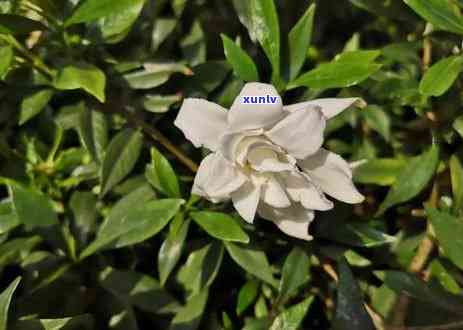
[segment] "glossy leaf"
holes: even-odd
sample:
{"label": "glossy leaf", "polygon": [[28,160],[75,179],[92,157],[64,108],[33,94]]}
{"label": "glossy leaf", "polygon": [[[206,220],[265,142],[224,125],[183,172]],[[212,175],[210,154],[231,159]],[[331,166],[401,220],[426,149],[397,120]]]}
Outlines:
{"label": "glossy leaf", "polygon": [[69,90],[82,89],[97,98],[101,103],[105,102],[106,75],[100,69],[93,65],[81,62],[73,65],[68,65],[59,69],[54,79],[54,87],[60,90]]}
{"label": "glossy leaf", "polygon": [[236,310],[237,315],[241,315],[256,299],[258,295],[259,284],[256,280],[251,280],[247,282],[241,288],[238,295],[238,298]]}
{"label": "glossy leaf", "polygon": [[140,131],[127,128],[122,131],[115,136],[107,147],[102,166],[101,177],[101,196],[103,196],[111,190],[112,188],[129,174],[133,168],[139,157],[143,141],[143,136]]}
{"label": "glossy leaf", "polygon": [[379,158],[377,159],[371,159],[364,163],[354,168],[353,173],[353,178],[355,182],[363,183],[368,184],[376,184],[384,186],[389,186],[393,184],[396,180],[397,176],[400,174],[407,163],[406,159]]}
{"label": "glossy leaf", "polygon": [[192,219],[210,235],[218,239],[226,241],[248,243],[249,241],[249,237],[243,229],[241,228],[236,219],[226,214],[217,212],[201,211],[203,212],[195,212],[191,213]]}
{"label": "glossy leaf", "polygon": [[221,34],[224,50],[225,56],[228,62],[232,65],[233,69],[239,78],[245,81],[259,81],[258,71],[251,57],[238,45],[225,35]]}
{"label": "glossy leaf", "polygon": [[3,79],[7,73],[13,61],[14,55],[14,54],[13,50],[11,46],[1,46],[0,49],[0,79]]}
{"label": "glossy leaf", "polygon": [[290,307],[277,316],[273,322],[269,330],[278,330],[282,329],[289,330],[295,330],[299,329],[301,324],[305,317],[310,307],[314,300],[313,295],[300,303],[296,305]]}
{"label": "glossy leaf", "polygon": [[184,306],[179,310],[173,319],[169,329],[172,330],[197,330],[205,309],[209,294],[208,289],[205,289],[199,293],[195,295],[190,297]]}
{"label": "glossy leaf", "polygon": [[272,271],[269,264],[265,253],[254,248],[249,246],[241,245],[228,242],[225,244],[227,251],[232,259],[245,270],[250,273],[274,287],[278,286],[273,276]]}
{"label": "glossy leaf", "polygon": [[456,295],[461,293],[461,289],[459,285],[451,274],[438,259],[434,259],[430,265],[431,276],[437,278],[440,284],[448,291]]}
{"label": "glossy leaf", "polygon": [[149,182],[158,190],[167,196],[173,198],[177,198],[181,197],[179,185],[175,172],[169,162],[156,148],[152,147],[151,150],[151,156],[152,160],[151,164],[147,166],[146,172],[146,176]]}
{"label": "glossy leaf", "polygon": [[10,305],[14,292],[22,278],[18,277],[0,294],[0,330],[7,330],[8,322],[8,316]]}
{"label": "glossy leaf", "polygon": [[280,281],[279,292],[280,299],[285,300],[291,297],[297,290],[301,286],[307,282],[310,276],[309,270],[310,266],[310,262],[307,253],[300,248],[295,246],[286,258],[282,271],[282,276]]}
{"label": "glossy leaf", "polygon": [[146,95],[143,100],[143,105],[144,109],[150,112],[155,113],[164,113],[168,111],[172,105],[178,102],[182,99],[181,95]]}
{"label": "glossy leaf", "polygon": [[174,30],[176,26],[178,21],[175,19],[170,19],[160,18],[155,21],[153,29],[151,47],[153,51],[156,51],[159,47],[167,38]]}
{"label": "glossy leaf", "polygon": [[397,176],[396,181],[392,186],[385,199],[380,206],[377,215],[381,215],[389,208],[393,206],[407,201],[413,198],[421,192],[432,178],[437,168],[439,158],[439,149],[434,143],[430,149],[418,157],[413,158],[405,167],[401,173]]}
{"label": "glossy leaf", "polygon": [[168,81],[172,74],[176,73],[180,73],[190,75],[192,71],[185,66],[180,64],[171,63],[154,63],[152,64],[145,64],[143,69],[133,72],[124,75],[124,78],[127,82],[130,87],[134,89],[149,89],[157,87],[163,84]]}
{"label": "glossy leaf", "polygon": [[99,163],[103,161],[104,154],[108,143],[108,126],[106,118],[104,114],[93,109],[86,108],[83,103],[79,103],[80,111],[77,129],[81,142],[95,161]]}
{"label": "glossy leaf", "polygon": [[360,288],[351,271],[348,264],[344,259],[338,263],[339,282],[338,286],[336,311],[333,322],[333,330],[340,330],[349,329],[354,330],[374,330],[375,327],[370,317],[363,304],[364,304],[362,294]]}
{"label": "glossy leaf", "polygon": [[289,36],[290,70],[289,79],[292,80],[298,75],[306,59],[308,49],[311,42],[315,10],[316,8],[315,2],[314,4],[310,5],[304,14],[290,31]]}
{"label": "glossy leaf", "polygon": [[20,108],[19,121],[19,125],[21,125],[28,121],[35,116],[41,112],[49,102],[53,95],[53,90],[49,89],[42,89],[31,94],[26,97],[22,100]]}
{"label": "glossy leaf", "polygon": [[463,56],[451,56],[443,59],[434,64],[432,67],[427,70],[420,83],[419,89],[421,94],[428,96],[441,96],[452,86],[463,69]]}

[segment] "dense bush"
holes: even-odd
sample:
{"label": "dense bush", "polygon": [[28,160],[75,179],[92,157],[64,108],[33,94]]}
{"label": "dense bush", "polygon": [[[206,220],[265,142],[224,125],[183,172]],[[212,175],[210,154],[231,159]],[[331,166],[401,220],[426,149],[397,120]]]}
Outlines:
{"label": "dense bush", "polygon": [[[461,0],[131,0],[1,0],[0,5],[0,260],[1,271],[0,330],[9,329],[350,329],[463,329],[463,164],[463,124],[461,87],[463,18]],[[352,205],[335,200],[333,210],[317,212],[309,230],[314,240],[304,240],[286,235],[270,221],[258,219],[251,224],[241,219],[230,201],[214,203],[191,193],[195,172],[209,150],[195,148],[173,123],[185,98],[203,98],[229,109],[246,82],[259,81],[274,85],[286,105],[321,97],[361,98],[369,104],[364,110],[352,107],[327,121],[323,147],[352,162],[356,187],[366,197],[363,203]],[[199,114],[193,124],[201,125],[210,119]],[[315,133],[307,128],[307,144]]]}

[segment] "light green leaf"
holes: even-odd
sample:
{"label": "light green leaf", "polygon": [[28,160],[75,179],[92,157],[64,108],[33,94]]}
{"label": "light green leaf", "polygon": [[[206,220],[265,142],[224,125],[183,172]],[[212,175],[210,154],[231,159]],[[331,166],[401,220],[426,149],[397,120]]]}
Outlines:
{"label": "light green leaf", "polygon": [[83,102],[79,104],[80,111],[77,130],[82,144],[96,162],[100,163],[103,161],[104,153],[108,143],[108,126],[106,118],[104,114],[93,109],[86,108]]}
{"label": "light green leaf", "polygon": [[280,281],[279,292],[279,299],[285,301],[291,297],[297,290],[297,289],[308,281],[310,276],[309,270],[310,266],[310,261],[307,253],[300,248],[295,246],[286,258],[282,271],[282,276]]}
{"label": "light green leaf", "polygon": [[385,199],[380,206],[376,216],[378,216],[384,213],[389,208],[393,206],[407,201],[413,198],[419,194],[433,177],[438,165],[439,157],[439,148],[434,143],[430,149],[418,157],[413,158],[405,167],[401,173],[397,177],[395,182],[389,191]]}
{"label": "light green leaf", "polygon": [[42,89],[31,94],[25,97],[22,101],[20,107],[19,121],[19,125],[22,125],[29,120],[41,112],[49,102],[53,95],[53,89]]}
{"label": "light green leaf", "polygon": [[40,22],[23,16],[11,14],[0,14],[0,34],[25,35],[29,34],[34,31],[40,31],[47,30],[47,27]]}
{"label": "light green leaf", "polygon": [[184,10],[188,0],[171,0],[172,4],[171,4],[174,11],[176,17],[180,17],[182,14]]}
{"label": "light green leaf", "polygon": [[456,154],[450,158],[449,166],[450,164],[451,182],[452,186],[453,198],[454,209],[458,211],[463,211],[463,165],[461,161],[459,156]]}
{"label": "light green leaf", "polygon": [[362,294],[360,288],[353,275],[346,260],[345,259],[341,259],[338,264],[339,282],[337,296],[337,304],[335,316],[333,322],[333,330],[343,330],[347,329],[352,330],[374,330],[375,327],[370,317],[363,304],[364,304]]}
{"label": "light green leaf", "polygon": [[238,45],[225,35],[221,33],[222,40],[223,42],[224,52],[228,62],[232,65],[233,69],[239,78],[245,81],[259,81],[259,77],[257,69],[254,62],[250,56]]}
{"label": "light green leaf", "polygon": [[198,327],[202,316],[205,309],[208,297],[208,289],[205,289],[196,295],[190,297],[187,302],[177,313],[173,319],[171,324],[169,330],[196,330]]}
{"label": "light green leaf", "polygon": [[423,18],[433,24],[435,28],[459,34],[463,34],[463,19],[461,15],[458,15],[452,7],[449,1],[445,0],[404,0],[404,2]]}
{"label": "light green leaf", "polygon": [[233,260],[245,270],[271,285],[274,287],[277,287],[277,282],[273,276],[271,268],[266,257],[265,253],[250,246],[225,242],[225,244],[227,251]]}
{"label": "light green leaf", "polygon": [[306,315],[310,307],[314,300],[313,295],[300,303],[296,305],[292,306],[284,311],[276,317],[269,330],[279,330],[283,329],[288,330],[295,330],[300,329],[300,326]]}
{"label": "light green leaf", "polygon": [[10,240],[0,246],[0,268],[6,265],[14,263],[18,264],[25,258],[26,258],[35,247],[43,241],[39,236],[33,236],[26,238],[19,238]]}
{"label": "light green leaf", "polygon": [[173,198],[177,198],[181,197],[181,195],[178,180],[174,170],[166,158],[153,146],[151,149],[151,154],[152,160],[151,164],[147,166],[146,171],[146,176],[148,180],[154,187],[167,196]]}
{"label": "light green leaf", "polygon": [[396,159],[392,158],[379,158],[377,159],[371,159],[364,163],[354,168],[353,173],[353,178],[355,182],[363,183],[368,184],[377,184],[383,186],[389,186],[393,184],[396,180],[397,176],[400,174],[407,163],[407,159],[400,158]]}
{"label": "light green leaf", "polygon": [[105,95],[106,77],[103,71],[91,64],[81,63],[83,62],[65,66],[59,69],[54,79],[54,87],[61,90],[67,90],[82,89],[97,98],[100,102],[105,103]]}
{"label": "light green leaf", "polygon": [[434,231],[442,249],[452,262],[462,269],[463,269],[463,242],[461,238],[463,234],[463,221],[459,218],[451,215],[451,214],[431,208],[426,208],[426,212],[432,224]]}
{"label": "light green leaf", "polygon": [[155,113],[163,113],[167,112],[172,105],[182,100],[182,96],[178,94],[176,95],[148,95],[144,96],[143,101],[143,105],[144,109],[150,112]]}
{"label": "light green leaf", "polygon": [[79,316],[56,319],[47,319],[21,320],[14,325],[13,330],[79,330],[90,330],[94,328],[94,322],[93,317],[89,314],[79,315]]}
{"label": "light green leaf", "polygon": [[158,258],[158,267],[161,286],[164,286],[170,274],[179,260],[181,255],[182,251],[188,231],[190,220],[185,221],[182,213],[178,213],[175,218],[171,223],[169,232],[165,240],[159,249]]}
{"label": "light green leaf", "polygon": [[160,18],[155,21],[153,29],[152,38],[151,48],[154,53],[159,47],[167,38],[174,30],[176,26],[178,21],[175,19]]}
{"label": "light green leaf", "polygon": [[101,177],[101,197],[105,195],[112,188],[131,172],[140,155],[143,141],[143,136],[141,132],[133,129],[127,128],[120,132],[113,138],[108,147],[105,154],[102,166]]}
{"label": "light green leaf", "polygon": [[9,309],[13,294],[21,280],[21,277],[17,277],[0,295],[0,330],[7,330],[8,322],[8,315]]}
{"label": "light green leaf", "polygon": [[226,241],[249,243],[249,237],[246,233],[240,226],[235,218],[223,213],[206,211],[196,212],[191,213],[192,219],[210,235],[218,239]]}
{"label": "light green leaf", "polygon": [[420,83],[419,90],[421,94],[428,96],[441,96],[452,86],[463,69],[463,56],[450,56],[452,57],[444,58],[439,61],[426,71]]}
{"label": "light green leaf", "polygon": [[187,67],[185,65],[173,63],[148,63],[144,65],[144,69],[129,73],[124,75],[124,78],[127,82],[130,87],[134,89],[149,89],[157,87],[163,84],[168,81],[172,74],[178,72],[187,75],[191,75],[191,70]]}
{"label": "light green leaf", "polygon": [[180,269],[177,276],[180,283],[194,295],[211,285],[217,276],[223,257],[223,245],[219,242],[216,241],[211,244],[208,244],[201,248],[192,252],[189,256],[186,262]]}
{"label": "light green leaf", "polygon": [[390,138],[390,125],[391,127],[390,119],[388,115],[381,107],[375,105],[371,105],[362,110],[361,114],[364,118],[368,126],[377,132],[388,142]]}
{"label": "light green leaf", "polygon": [[78,23],[85,23],[94,21],[101,18],[110,16],[115,15],[133,10],[133,8],[142,5],[144,2],[144,0],[120,0],[116,1],[108,0],[81,0],[73,13],[70,18],[66,19],[65,26]]}
{"label": "light green leaf", "polygon": [[180,43],[182,50],[184,56],[187,60],[190,65],[193,66],[200,64],[206,61],[206,49],[205,36],[202,28],[199,21],[195,21],[192,27],[190,32],[182,39]]}
{"label": "light green leaf", "polygon": [[17,215],[20,222],[28,228],[52,226],[53,225],[58,224],[58,218],[54,210],[51,202],[49,198],[41,193],[32,189],[20,186],[19,184],[11,183],[8,187],[14,210]]}
{"label": "light green leaf", "polygon": [[289,77],[290,81],[294,79],[299,73],[306,59],[308,49],[311,43],[314,17],[316,6],[314,2],[306,11],[296,24],[291,30],[289,35],[290,72]]}
{"label": "light green leaf", "polygon": [[431,262],[430,267],[431,276],[436,278],[443,287],[450,292],[456,295],[461,294],[461,289],[460,287],[454,278],[442,263],[436,258]]}
{"label": "light green leaf", "polygon": [[259,284],[258,281],[254,280],[249,280],[251,281],[246,282],[246,284],[242,286],[239,292],[238,297],[236,312],[238,316],[242,314],[256,299],[258,295]]}
{"label": "light green leaf", "polygon": [[11,202],[7,202],[3,201],[1,202],[0,203],[0,235],[6,233],[10,230],[20,225],[20,222]]}
{"label": "light green leaf", "polygon": [[14,55],[13,48],[10,46],[1,46],[0,49],[0,79],[3,79],[6,75],[13,61]]}
{"label": "light green leaf", "polygon": [[455,130],[456,131],[457,131],[460,136],[463,137],[463,115],[462,115],[458,117],[457,117],[453,123],[453,125],[452,125]]}

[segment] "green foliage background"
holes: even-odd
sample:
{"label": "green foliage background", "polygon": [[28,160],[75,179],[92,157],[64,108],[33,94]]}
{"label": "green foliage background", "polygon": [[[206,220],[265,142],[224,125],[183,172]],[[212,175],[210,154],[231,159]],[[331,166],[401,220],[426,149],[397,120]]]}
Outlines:
{"label": "green foliage background", "polygon": [[[0,330],[11,329],[286,329],[436,329],[463,329],[463,176],[462,53],[463,17],[461,0],[169,0],[1,0],[0,5],[0,207]],[[328,122],[325,147],[352,161],[368,159],[354,171],[354,179],[367,201],[354,207],[337,202],[334,211],[319,212],[310,230],[316,239],[308,243],[283,235],[269,221],[257,221],[251,226],[240,219],[229,203],[214,205],[189,194],[197,165],[206,152],[194,149],[172,123],[184,97],[204,97],[228,108],[246,81],[272,82],[289,104],[317,97],[360,96],[370,104],[365,110],[350,109]]]}

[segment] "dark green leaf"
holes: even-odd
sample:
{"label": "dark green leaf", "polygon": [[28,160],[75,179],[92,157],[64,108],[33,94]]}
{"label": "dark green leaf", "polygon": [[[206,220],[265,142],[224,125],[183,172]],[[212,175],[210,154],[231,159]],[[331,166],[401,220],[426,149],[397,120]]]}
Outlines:
{"label": "dark green leaf", "polygon": [[169,330],[196,330],[198,327],[205,308],[208,297],[208,289],[205,289],[196,295],[190,297],[187,302],[186,305],[179,310],[173,319]]}
{"label": "dark green leaf", "polygon": [[333,322],[333,330],[343,330],[347,329],[352,330],[373,330],[375,327],[369,315],[364,306],[362,294],[360,288],[353,275],[346,260],[341,258],[338,265],[339,280],[337,296],[337,304],[335,316]]}
{"label": "dark green leaf", "polygon": [[175,28],[177,24],[177,20],[175,19],[169,19],[159,18],[161,19],[157,19],[155,23],[153,28],[151,48],[152,48],[152,51],[156,51],[159,47],[167,38],[173,31]]}
{"label": "dark green leaf", "polygon": [[385,199],[380,206],[377,215],[381,215],[390,207],[407,201],[418,195],[426,186],[433,176],[437,168],[439,157],[439,148],[434,143],[430,149],[418,157],[413,158],[405,167],[401,173],[397,177],[395,182],[389,191]]}
{"label": "dark green leaf", "polygon": [[127,128],[122,131],[115,136],[110,143],[106,151],[102,165],[101,178],[101,196],[103,196],[132,171],[133,168],[139,157],[141,151],[143,140],[143,136],[140,131]]}
{"label": "dark green leaf", "polygon": [[192,70],[181,64],[171,63],[154,63],[152,64],[145,64],[143,70],[140,70],[124,75],[124,78],[127,82],[130,87],[134,89],[149,89],[157,87],[167,82],[173,73],[180,73],[190,75]]}
{"label": "dark green leaf", "polygon": [[77,129],[82,144],[87,150],[95,161],[100,163],[103,159],[105,150],[108,143],[108,127],[106,118],[104,114],[93,109],[86,108],[84,104],[79,103],[80,113]]}
{"label": "dark green leaf", "polygon": [[144,109],[150,112],[155,113],[163,113],[167,112],[172,105],[178,102],[182,99],[181,95],[146,95],[143,99],[143,105]]}
{"label": "dark green leaf", "polygon": [[187,35],[182,39],[180,44],[185,58],[187,59],[189,64],[193,66],[200,64],[206,61],[206,49],[205,38],[204,33],[199,21],[195,21],[188,35]]}
{"label": "dark green leaf", "polygon": [[79,240],[84,243],[88,241],[87,240],[90,234],[94,233],[96,228],[97,212],[96,208],[97,204],[97,198],[93,193],[89,192],[85,192],[75,191],[72,195],[69,204],[74,216],[74,225],[77,231]]}
{"label": "dark green leaf", "polygon": [[178,181],[175,172],[170,164],[166,158],[153,146],[151,149],[151,156],[152,160],[151,164],[147,166],[146,171],[146,176],[149,182],[157,189],[161,192],[169,197],[173,198],[177,198],[181,197]]}
{"label": "dark green leaf", "polygon": [[280,279],[279,294],[280,298],[284,301],[291,297],[297,290],[297,289],[308,281],[310,275],[309,271],[310,265],[310,261],[308,256],[305,251],[298,247],[294,247],[286,259],[283,267],[281,281]]}
{"label": "dark green leaf", "polygon": [[289,79],[292,80],[298,75],[306,59],[308,49],[311,42],[312,37],[313,23],[316,6],[314,2],[307,10],[297,23],[291,30],[289,34],[289,42],[290,64],[290,72]]}
{"label": "dark green leaf", "polygon": [[279,330],[283,329],[288,330],[295,330],[300,329],[300,326],[306,315],[310,307],[314,300],[313,295],[302,302],[287,309],[277,316],[272,324],[270,330]]}
{"label": "dark green leaf", "polygon": [[365,108],[361,113],[369,127],[377,132],[388,142],[390,138],[390,125],[391,127],[390,119],[387,113],[379,106],[372,105]]}
{"label": "dark green leaf", "polygon": [[450,159],[450,164],[451,180],[453,196],[453,201],[455,210],[459,211],[463,211],[463,166],[461,161],[457,154],[454,154]]}
{"label": "dark green leaf", "polygon": [[0,295],[0,330],[7,330],[8,322],[8,315],[9,309],[13,294],[22,278],[18,276]]}
{"label": "dark green leaf", "polygon": [[21,224],[11,202],[6,202],[2,201],[4,202],[0,202],[0,235],[5,233]]}
{"label": "dark green leaf", "polygon": [[10,240],[4,244],[0,245],[0,267],[3,267],[8,264],[13,263],[19,263],[28,256],[32,249],[42,242],[42,239],[38,236],[33,236],[26,238],[19,238]]}
{"label": "dark green leaf", "polygon": [[236,44],[229,38],[225,35],[221,34],[224,50],[225,55],[229,63],[230,63],[238,77],[245,81],[259,81],[257,69],[252,59],[240,46]]}
{"label": "dark green leaf", "polygon": [[421,94],[428,96],[442,96],[453,84],[463,69],[463,56],[450,56],[452,57],[445,58],[439,61],[427,70],[420,83],[419,89]]}
{"label": "dark green leaf", "polygon": [[23,124],[41,112],[49,102],[53,95],[53,89],[42,89],[31,94],[27,96],[22,100],[20,108],[19,121],[19,125]]}
{"label": "dark green leaf", "polygon": [[3,79],[7,73],[13,61],[14,55],[13,48],[10,46],[1,46],[0,49],[0,79]]}
{"label": "dark green leaf", "polygon": [[236,219],[227,215],[227,214],[216,212],[202,211],[204,212],[195,212],[191,213],[193,220],[200,226],[209,234],[214,237],[221,240],[227,241],[249,243],[249,237],[239,225]]}
{"label": "dark green leaf", "polygon": [[258,295],[259,283],[255,280],[251,280],[241,287],[241,288],[238,295],[238,298],[236,310],[237,315],[241,315],[256,299]]}
{"label": "dark green leaf", "polygon": [[353,175],[354,181],[356,182],[368,184],[376,184],[384,186],[389,186],[393,184],[396,180],[397,176],[400,174],[407,163],[407,159],[397,159],[379,158],[377,159],[372,159],[354,168]]}
{"label": "dark green leaf", "polygon": [[432,261],[430,265],[431,276],[437,278],[439,282],[442,286],[444,288],[448,291],[456,295],[461,294],[461,289],[457,282],[451,274],[437,258]]}
{"label": "dark green leaf", "polygon": [[0,14],[0,34],[26,35],[34,31],[42,31],[48,28],[40,22],[26,17],[17,15],[9,14]]}
{"label": "dark green leaf", "polygon": [[14,325],[13,330],[90,330],[94,328],[94,324],[93,317],[89,314],[85,314],[87,315],[83,315],[72,317],[53,319],[27,320],[21,320]]}

